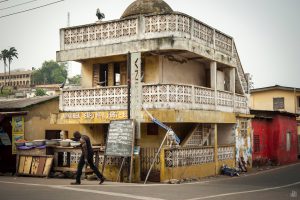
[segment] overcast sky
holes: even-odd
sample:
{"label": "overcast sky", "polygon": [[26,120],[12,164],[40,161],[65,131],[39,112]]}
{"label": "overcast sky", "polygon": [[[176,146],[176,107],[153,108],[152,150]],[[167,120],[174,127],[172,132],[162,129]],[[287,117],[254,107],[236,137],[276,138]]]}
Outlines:
{"label": "overcast sky", "polygon": [[[165,0],[175,11],[179,11],[192,16],[201,21],[234,37],[243,66],[245,72],[252,74],[255,87],[262,87],[276,84],[293,87],[300,87],[300,66],[297,62],[300,57],[300,24],[300,0],[294,0],[179,0]],[[67,13],[70,12],[71,26],[96,22],[95,12],[98,7],[106,16],[105,20],[118,19],[126,8],[133,0],[65,0],[65,1],[35,10],[11,16],[0,18],[0,50],[14,46],[19,51],[19,59],[12,62],[12,69],[31,69],[31,67],[40,67],[44,60],[55,60],[55,53],[59,48],[59,28],[67,26]],[[4,8],[21,3],[27,2],[31,0],[9,0],[4,2],[0,3],[0,17],[5,15],[39,6],[53,2],[58,0],[37,0],[33,2],[13,8],[2,10]],[[69,71],[71,75],[80,74],[80,66],[73,63]],[[3,72],[3,63],[0,63],[0,71]]]}

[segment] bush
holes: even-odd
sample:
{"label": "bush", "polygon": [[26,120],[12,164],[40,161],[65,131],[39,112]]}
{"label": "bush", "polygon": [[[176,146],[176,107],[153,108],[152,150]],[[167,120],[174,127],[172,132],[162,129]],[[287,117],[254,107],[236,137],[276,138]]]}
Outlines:
{"label": "bush", "polygon": [[42,88],[37,88],[35,92],[35,95],[38,96],[42,96],[46,95],[45,89],[44,91]]}

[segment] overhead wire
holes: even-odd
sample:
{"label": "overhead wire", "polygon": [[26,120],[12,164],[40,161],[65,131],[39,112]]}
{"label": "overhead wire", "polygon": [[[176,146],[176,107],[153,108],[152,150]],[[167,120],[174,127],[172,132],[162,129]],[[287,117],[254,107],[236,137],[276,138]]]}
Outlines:
{"label": "overhead wire", "polygon": [[[0,18],[3,18],[14,15],[21,13],[27,12],[30,11],[44,7],[59,3],[64,1],[66,0],[60,0],[58,1],[57,1],[46,4],[39,6],[24,10],[9,14],[0,16]],[[7,1],[9,0],[5,0]]]}
{"label": "overhead wire", "polygon": [[0,8],[0,10],[5,10],[11,8],[12,8],[23,5],[33,2],[37,1],[39,0],[30,0],[32,1],[28,1],[23,3],[13,5],[8,7],[2,8]]}
{"label": "overhead wire", "polygon": [[3,0],[1,1],[0,2],[1,3],[8,1],[10,0]]}

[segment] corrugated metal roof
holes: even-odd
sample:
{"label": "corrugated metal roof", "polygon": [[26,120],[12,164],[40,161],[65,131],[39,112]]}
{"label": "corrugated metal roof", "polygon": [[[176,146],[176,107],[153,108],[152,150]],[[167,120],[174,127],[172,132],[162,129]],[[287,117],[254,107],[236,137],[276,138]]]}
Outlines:
{"label": "corrugated metal roof", "polygon": [[40,97],[26,98],[19,99],[3,100],[0,101],[0,110],[5,110],[20,109],[40,103],[53,99],[59,97],[56,95],[54,96],[44,96]]}
{"label": "corrugated metal roof", "polygon": [[251,89],[251,93],[260,92],[272,90],[277,90],[275,89],[279,90],[294,91],[299,92],[300,90],[300,88],[289,87],[277,85],[272,86],[259,88]]}

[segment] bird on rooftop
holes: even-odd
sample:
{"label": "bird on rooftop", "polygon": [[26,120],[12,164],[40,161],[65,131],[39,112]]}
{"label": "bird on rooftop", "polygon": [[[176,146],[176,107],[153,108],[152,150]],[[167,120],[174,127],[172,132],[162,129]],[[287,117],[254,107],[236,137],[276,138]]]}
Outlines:
{"label": "bird on rooftop", "polygon": [[105,17],[104,13],[101,13],[99,8],[97,8],[96,15],[97,16],[99,21],[100,21],[105,18]]}

